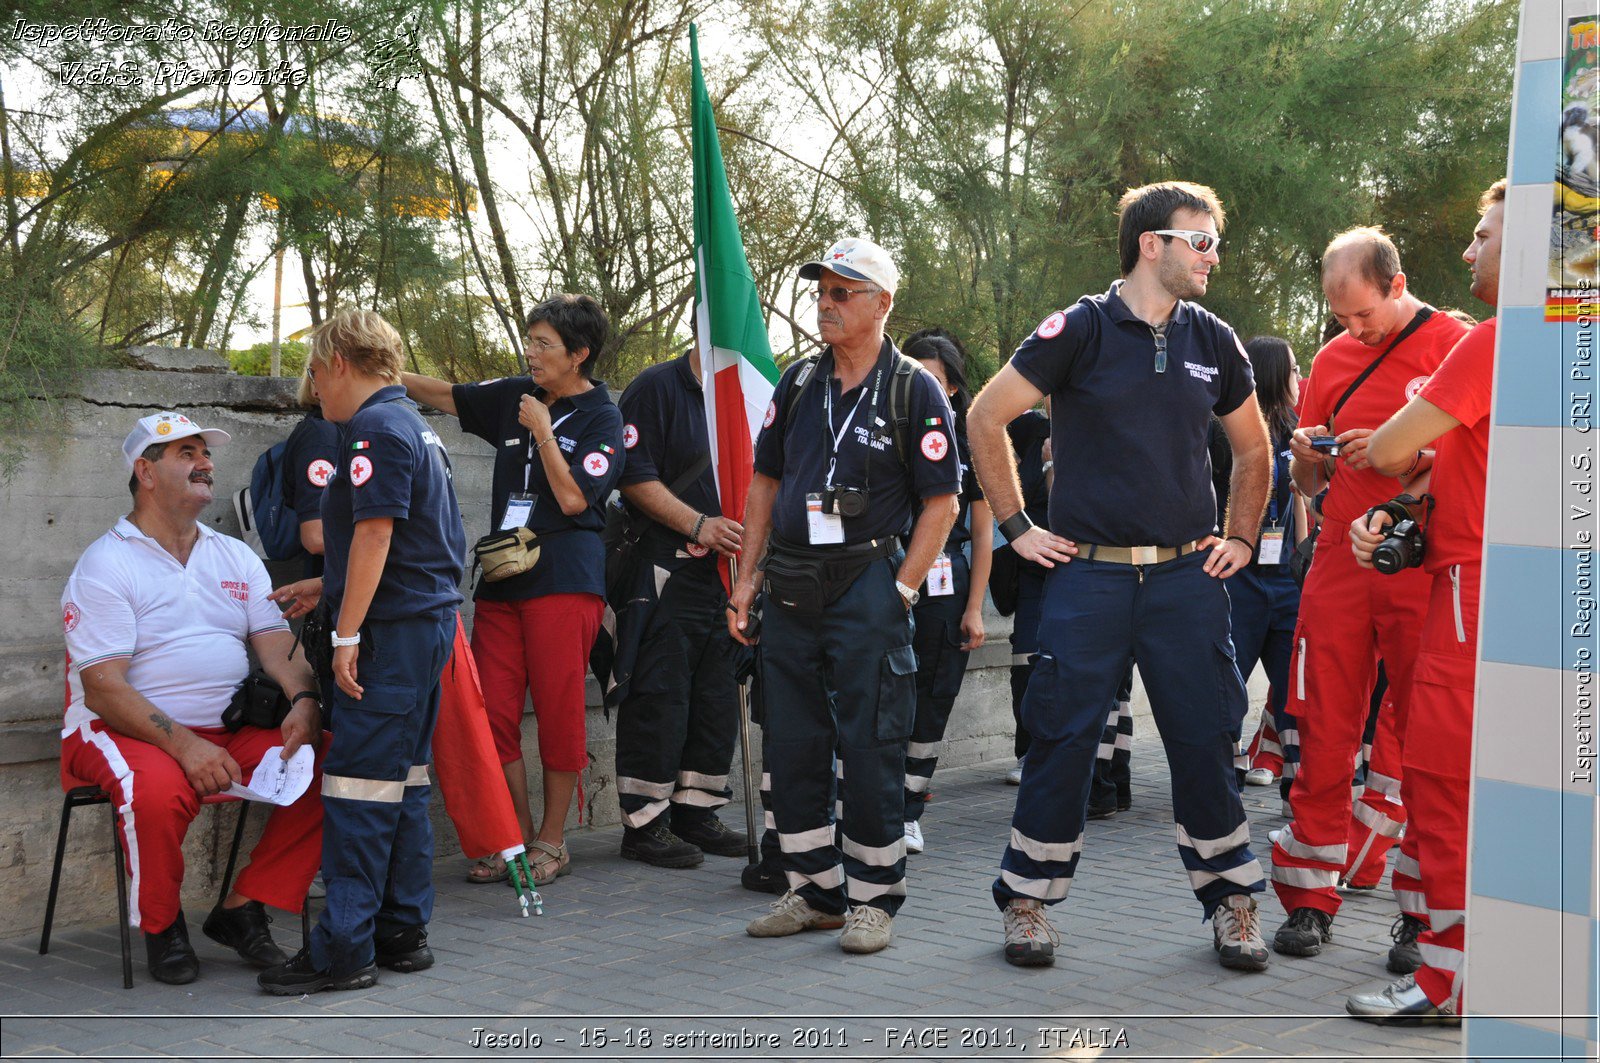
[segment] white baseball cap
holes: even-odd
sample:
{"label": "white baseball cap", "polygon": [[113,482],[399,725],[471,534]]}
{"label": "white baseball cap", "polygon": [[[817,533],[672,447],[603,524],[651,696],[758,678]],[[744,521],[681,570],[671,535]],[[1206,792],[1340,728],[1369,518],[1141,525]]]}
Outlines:
{"label": "white baseball cap", "polygon": [[170,442],[200,434],[208,445],[217,446],[229,442],[232,436],[224,430],[203,428],[183,414],[171,411],[163,411],[140,419],[125,440],[122,449],[127,465],[131,470],[145,449],[155,444]]}
{"label": "white baseball cap", "polygon": [[817,280],[825,269],[851,279],[868,281],[893,295],[898,285],[901,275],[888,252],[878,244],[862,237],[846,237],[835,242],[821,260],[803,263],[799,268],[799,278],[806,280]]}

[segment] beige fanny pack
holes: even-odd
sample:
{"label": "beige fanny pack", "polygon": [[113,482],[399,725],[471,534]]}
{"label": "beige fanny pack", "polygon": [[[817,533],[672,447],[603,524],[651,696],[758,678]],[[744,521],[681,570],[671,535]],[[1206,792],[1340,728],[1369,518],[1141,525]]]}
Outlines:
{"label": "beige fanny pack", "polygon": [[483,579],[488,582],[496,582],[522,574],[532,569],[539,560],[540,548],[536,534],[525,526],[484,536],[474,546],[475,559],[483,571]]}

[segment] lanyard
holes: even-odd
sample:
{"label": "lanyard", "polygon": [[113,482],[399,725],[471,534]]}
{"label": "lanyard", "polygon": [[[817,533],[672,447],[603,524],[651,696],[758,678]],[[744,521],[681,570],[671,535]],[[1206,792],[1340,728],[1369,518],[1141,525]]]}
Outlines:
{"label": "lanyard", "polygon": [[[841,427],[835,433],[832,422],[831,378],[824,386],[824,404],[826,431],[831,442],[829,467],[824,487],[832,487],[837,464],[839,448],[857,415],[863,402],[867,399],[867,393],[864,389]],[[882,376],[881,365],[875,372],[869,411],[869,421],[876,417]]]}
{"label": "lanyard", "polygon": [[[525,466],[524,481],[524,494],[530,490],[531,467],[534,459],[535,448],[531,432],[530,431],[527,458]],[[551,424],[551,431],[553,437],[556,429],[576,412],[575,408]]]}

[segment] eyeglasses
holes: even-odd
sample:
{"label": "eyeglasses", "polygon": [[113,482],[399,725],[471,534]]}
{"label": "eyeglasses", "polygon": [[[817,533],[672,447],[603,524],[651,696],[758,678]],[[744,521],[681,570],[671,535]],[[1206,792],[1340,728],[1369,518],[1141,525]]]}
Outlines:
{"label": "eyeglasses", "polygon": [[853,295],[866,294],[876,292],[877,288],[873,287],[854,289],[838,286],[816,289],[808,293],[813,302],[819,302],[825,294],[835,304],[845,304]]}
{"label": "eyeglasses", "polygon": [[1175,237],[1184,239],[1195,252],[1204,255],[1220,246],[1220,237],[1211,233],[1195,230],[1153,230],[1154,234],[1168,238]]}
{"label": "eyeglasses", "polygon": [[541,357],[554,350],[565,350],[565,345],[559,343],[553,344],[541,340],[530,342],[527,347],[529,351],[537,354]]}
{"label": "eyeglasses", "polygon": [[1155,351],[1154,370],[1156,374],[1163,374],[1167,369],[1167,342],[1165,332],[1154,332]]}

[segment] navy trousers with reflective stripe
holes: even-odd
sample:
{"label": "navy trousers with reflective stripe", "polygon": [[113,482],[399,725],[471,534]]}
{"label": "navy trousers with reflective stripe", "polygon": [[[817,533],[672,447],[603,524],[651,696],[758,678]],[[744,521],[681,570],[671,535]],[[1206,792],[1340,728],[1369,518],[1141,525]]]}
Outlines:
{"label": "navy trousers with reflective stripe", "polygon": [[961,624],[970,588],[970,568],[964,553],[957,551],[952,554],[953,594],[936,596],[925,594],[914,609],[915,632],[913,642],[917,660],[915,720],[905,764],[905,818],[908,822],[920,820],[926,806],[929,784],[935,769],[950,715],[963,683],[969,652],[960,648],[964,639]]}
{"label": "navy trousers with reflective stripe", "polygon": [[312,959],[317,969],[343,976],[374,962],[374,934],[426,925],[431,916],[433,845],[428,809],[430,788],[425,781],[440,698],[440,677],[453,645],[456,617],[453,609],[440,615],[396,621],[370,621],[363,627],[355,680],[364,690],[360,701],[352,699],[329,682],[322,691],[333,709],[333,738],[324,762],[323,878],[327,889],[326,906],[311,936]]}
{"label": "navy trousers with reflective stripe", "polygon": [[1010,671],[1013,716],[1015,724],[1014,753],[1019,760],[1026,755],[1031,740],[1021,720],[1021,708],[1039,649],[1038,636],[1046,570],[1032,562],[1018,561],[1018,592],[1011,636],[1012,661]]}
{"label": "navy trousers with reflective stripe", "polygon": [[[763,619],[761,664],[765,706],[762,756],[772,783],[772,811],[790,887],[818,910],[840,914],[849,905],[871,904],[893,914],[904,899],[904,763],[915,710],[915,659],[912,647],[912,621],[894,585],[899,554],[873,562],[820,617],[800,615],[768,601]],[[839,813],[836,836],[833,812],[836,775]]]}
{"label": "navy trousers with reflective stripe", "polygon": [[1193,889],[1207,917],[1226,895],[1264,890],[1263,872],[1248,846],[1248,827],[1233,769],[1233,746],[1247,703],[1229,635],[1229,604],[1224,585],[1202,571],[1207,552],[1199,552],[1158,565],[1137,567],[1079,559],[1054,569],[1047,579],[1040,634],[1040,656],[1023,705],[1023,722],[1032,738],[1007,848],[992,893],[1001,908],[1012,898],[1035,898],[1051,904],[1066,897],[1077,864],[1093,767],[1105,719],[1130,655],[1136,661],[1168,759],[1179,851]]}

